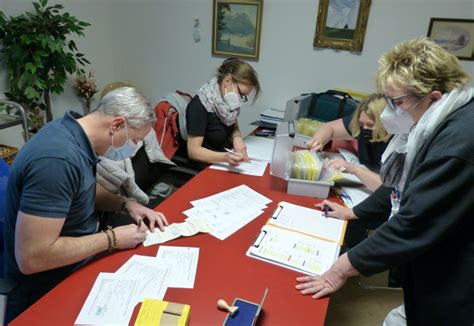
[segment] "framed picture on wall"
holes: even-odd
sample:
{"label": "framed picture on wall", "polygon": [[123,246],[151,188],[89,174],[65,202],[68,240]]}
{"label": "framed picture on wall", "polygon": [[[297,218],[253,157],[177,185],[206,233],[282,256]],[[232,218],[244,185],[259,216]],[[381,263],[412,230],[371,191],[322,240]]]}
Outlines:
{"label": "framed picture on wall", "polygon": [[371,0],[320,0],[318,9],[315,35],[313,45],[315,47],[339,49],[354,51],[358,52],[362,51],[367,24]]}
{"label": "framed picture on wall", "polygon": [[427,36],[442,47],[451,53],[457,56],[458,59],[463,60],[469,60],[474,61],[474,20],[467,19],[432,18],[431,17]]}
{"label": "framed picture on wall", "polygon": [[254,59],[258,59],[259,55],[261,28],[261,24],[263,7],[263,0],[242,0],[238,1],[230,0],[214,0],[213,7],[213,29],[212,52],[215,55],[231,57],[237,57]]}

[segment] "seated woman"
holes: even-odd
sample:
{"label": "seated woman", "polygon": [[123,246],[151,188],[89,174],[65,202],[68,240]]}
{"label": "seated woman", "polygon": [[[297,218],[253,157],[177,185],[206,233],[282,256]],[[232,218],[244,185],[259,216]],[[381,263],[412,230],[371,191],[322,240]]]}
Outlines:
{"label": "seated woman", "polygon": [[355,175],[372,191],[378,188],[381,184],[380,178],[378,174],[380,167],[381,156],[387,146],[391,136],[384,128],[380,120],[380,116],[386,105],[383,95],[377,94],[370,94],[359,106],[353,115],[329,122],[321,126],[307,143],[307,147],[312,151],[322,150],[327,143],[333,139],[342,140],[350,140],[357,139],[359,160],[362,165],[356,165],[344,160],[337,160],[329,162],[328,165],[334,168],[345,168],[346,171]]}
{"label": "seated woman", "polygon": [[188,157],[192,160],[207,163],[226,162],[232,165],[237,165],[242,162],[249,161],[246,150],[246,146],[242,138],[237,119],[240,112],[240,108],[250,94],[254,92],[254,101],[260,92],[260,87],[256,72],[248,63],[234,58],[229,58],[223,62],[218,69],[215,77],[201,87],[186,108],[187,140],[187,147]]}

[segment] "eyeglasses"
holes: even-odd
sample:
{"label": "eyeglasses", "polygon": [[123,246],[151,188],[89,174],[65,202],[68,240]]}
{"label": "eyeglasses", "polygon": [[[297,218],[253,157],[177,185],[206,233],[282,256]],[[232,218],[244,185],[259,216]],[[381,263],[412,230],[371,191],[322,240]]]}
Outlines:
{"label": "eyeglasses", "polygon": [[246,95],[242,94],[242,93],[240,89],[238,84],[236,84],[238,92],[239,92],[240,100],[241,103],[244,103],[248,101],[248,99]]}
{"label": "eyeglasses", "polygon": [[397,106],[401,105],[403,102],[402,100],[411,95],[413,94],[407,93],[409,94],[405,94],[394,97],[390,97],[384,96],[385,99],[387,103],[388,107],[394,111],[396,110]]}

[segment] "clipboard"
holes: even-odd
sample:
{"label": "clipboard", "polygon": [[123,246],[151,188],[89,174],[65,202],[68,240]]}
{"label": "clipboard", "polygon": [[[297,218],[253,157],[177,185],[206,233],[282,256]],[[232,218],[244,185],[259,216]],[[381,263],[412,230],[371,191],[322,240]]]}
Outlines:
{"label": "clipboard", "polygon": [[[320,275],[327,271],[339,255],[340,248],[344,235],[347,222],[323,217],[322,212],[284,202],[280,202],[265,226],[261,230],[248,250],[246,255],[250,257],[310,275]],[[326,225],[328,230],[320,230]],[[321,219],[316,222],[316,218]]]}

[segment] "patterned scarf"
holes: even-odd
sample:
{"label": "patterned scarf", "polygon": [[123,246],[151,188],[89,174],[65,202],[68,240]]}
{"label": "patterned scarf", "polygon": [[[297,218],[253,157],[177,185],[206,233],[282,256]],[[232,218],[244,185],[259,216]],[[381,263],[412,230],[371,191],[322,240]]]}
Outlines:
{"label": "patterned scarf", "polygon": [[210,81],[201,86],[197,91],[197,94],[202,104],[203,104],[207,111],[211,113],[214,112],[219,118],[226,126],[230,126],[236,123],[238,116],[240,112],[240,107],[234,110],[230,110],[229,106],[225,103],[220,92],[219,86],[217,82],[217,78],[213,77]]}

